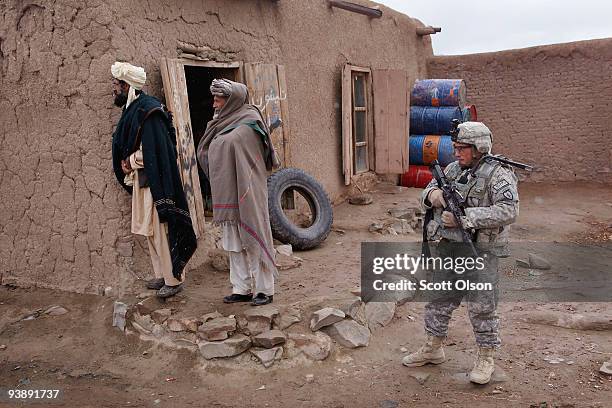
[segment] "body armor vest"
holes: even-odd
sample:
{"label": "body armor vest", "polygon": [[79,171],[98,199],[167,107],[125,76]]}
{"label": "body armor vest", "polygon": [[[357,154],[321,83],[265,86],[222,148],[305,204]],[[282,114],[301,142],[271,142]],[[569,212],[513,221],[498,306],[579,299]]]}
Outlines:
{"label": "body armor vest", "polygon": [[[472,175],[472,169],[463,170],[458,166],[446,176],[463,200],[462,207],[466,208],[473,207],[487,207],[493,205],[490,195],[492,177],[496,170],[504,164],[497,162],[483,161]],[[477,246],[489,248],[499,256],[507,255],[508,227],[484,228],[475,230],[475,241]],[[442,209],[436,208],[434,212],[434,217],[427,227],[427,232],[429,240],[435,241],[443,238],[451,241],[462,242],[462,235],[457,228],[444,229],[441,217]]]}

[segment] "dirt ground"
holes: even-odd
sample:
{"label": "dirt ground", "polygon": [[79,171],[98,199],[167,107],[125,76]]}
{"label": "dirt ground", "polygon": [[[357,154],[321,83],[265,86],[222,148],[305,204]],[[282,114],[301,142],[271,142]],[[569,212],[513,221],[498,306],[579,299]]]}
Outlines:
{"label": "dirt ground", "polygon": [[[236,359],[207,361],[190,351],[170,349],[141,340],[134,334],[126,336],[111,325],[113,298],[46,290],[0,287],[0,345],[7,346],[0,351],[0,389],[19,388],[60,389],[60,399],[35,406],[92,407],[399,407],[471,406],[486,407],[606,407],[612,398],[612,378],[598,372],[600,365],[612,356],[612,331],[583,331],[525,323],[516,316],[531,310],[554,310],[569,313],[592,312],[611,313],[610,303],[501,303],[499,309],[502,319],[502,347],[497,355],[495,379],[487,386],[475,386],[466,379],[475,355],[475,345],[464,305],[455,313],[446,346],[448,360],[441,365],[412,369],[401,366],[402,356],[418,347],[424,338],[422,323],[423,303],[408,303],[398,308],[391,324],[374,332],[368,347],[348,351],[335,343],[331,356],[323,362],[280,363],[266,370],[243,355]],[[388,218],[387,209],[416,203],[421,190],[378,184],[373,192],[374,203],[367,206],[341,205],[335,208],[334,230],[320,248],[296,254],[304,260],[300,267],[282,271],[273,303],[280,307],[291,304],[304,305],[304,318],[295,330],[307,330],[308,311],[329,299],[344,295],[359,285],[361,241],[419,241],[421,233],[393,236],[370,233],[367,226],[376,220]],[[521,185],[521,214],[512,232],[514,240],[560,241],[609,239],[612,228],[612,188],[593,185]],[[171,306],[186,316],[215,311],[237,315],[251,306],[222,304],[221,297],[230,291],[227,273],[215,271],[208,265],[189,273],[187,288]],[[26,321],[18,320],[28,312],[59,304],[70,311],[62,316],[48,316]],[[16,403],[0,398],[0,407],[29,406],[33,403]],[[551,358],[564,359],[559,364],[550,363]],[[136,302],[137,292],[126,301]]]}

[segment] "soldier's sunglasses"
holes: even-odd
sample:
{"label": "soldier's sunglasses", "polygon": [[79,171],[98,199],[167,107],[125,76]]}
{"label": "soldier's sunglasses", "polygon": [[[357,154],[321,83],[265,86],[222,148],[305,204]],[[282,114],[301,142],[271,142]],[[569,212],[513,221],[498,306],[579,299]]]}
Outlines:
{"label": "soldier's sunglasses", "polygon": [[470,145],[466,145],[462,146],[453,146],[453,151],[456,152],[462,152],[464,150],[473,147]]}

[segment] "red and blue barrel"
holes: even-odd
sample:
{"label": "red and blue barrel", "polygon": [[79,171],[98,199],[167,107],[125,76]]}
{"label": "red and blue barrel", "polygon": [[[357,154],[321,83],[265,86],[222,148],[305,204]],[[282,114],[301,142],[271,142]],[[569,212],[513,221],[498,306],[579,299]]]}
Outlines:
{"label": "red and blue barrel", "polygon": [[433,135],[410,135],[409,140],[409,163],[417,165],[430,165],[434,160],[438,160],[443,167],[455,161],[454,153],[451,136],[445,135],[441,136]]}
{"label": "red and blue barrel", "polygon": [[448,134],[452,128],[452,120],[456,119],[462,122],[466,121],[464,118],[464,111],[459,107],[441,107],[419,106],[411,106],[410,121],[410,134],[441,135]]}
{"label": "red and blue barrel", "polygon": [[410,104],[414,106],[434,106],[432,107],[448,106],[463,107],[466,103],[466,96],[467,92],[465,82],[461,79],[423,79],[425,80],[416,80],[411,95],[411,99]]}
{"label": "red and blue barrel", "polygon": [[422,188],[426,187],[431,180],[432,180],[433,176],[428,166],[420,165],[416,165],[410,164],[408,171],[402,174],[400,181],[401,186],[410,187]]}

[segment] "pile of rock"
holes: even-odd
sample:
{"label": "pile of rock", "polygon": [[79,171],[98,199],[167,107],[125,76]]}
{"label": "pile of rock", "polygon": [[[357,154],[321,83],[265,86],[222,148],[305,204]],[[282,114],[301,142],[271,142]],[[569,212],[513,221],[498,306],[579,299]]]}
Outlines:
{"label": "pile of rock", "polygon": [[[173,309],[169,308],[163,306],[156,297],[150,297],[136,304],[135,307],[129,309],[127,313],[132,328],[142,335],[151,337],[164,342],[171,343],[178,347],[184,347],[195,349],[198,338],[197,333],[198,329],[202,323],[201,319],[194,318],[173,316]],[[115,311],[124,309],[120,302],[116,302]],[[115,318],[118,316],[115,312]]]}
{"label": "pile of rock", "polygon": [[[218,312],[208,313],[198,318],[179,317],[174,315],[173,309],[167,308],[154,297],[149,297],[130,308],[120,302],[116,302],[113,317],[114,325],[124,331],[126,319],[130,322],[132,328],[150,340],[157,340],[163,343],[198,350],[205,359],[224,358],[236,356],[248,350],[254,358],[267,368],[283,357],[283,346],[287,340],[287,336],[280,328],[286,329],[301,320],[301,314],[297,309],[289,308],[281,317],[278,309],[271,305],[249,309],[239,318],[233,315],[224,316]],[[295,348],[303,347],[301,351],[321,359],[322,355],[320,348],[311,346],[312,341],[305,341]],[[329,354],[329,349],[323,358]]]}
{"label": "pile of rock", "polygon": [[275,306],[264,306],[264,307],[249,309],[245,314],[243,319],[236,320],[235,316],[226,317],[219,315],[205,322],[198,330],[199,339],[198,344],[200,352],[204,358],[209,359],[223,357],[232,357],[250,349],[252,355],[256,357],[265,367],[271,366],[274,362],[282,357],[283,352],[282,345],[286,340],[286,336],[282,331],[272,328],[273,320],[280,314]]}
{"label": "pile of rock", "polygon": [[365,303],[358,297],[345,302],[337,308],[328,307],[315,311],[312,315],[310,322],[310,330],[315,331],[322,330],[339,344],[348,348],[366,347],[369,343],[371,332],[390,323],[393,318],[395,312],[396,306],[395,302],[377,302]]}
{"label": "pile of rock", "polygon": [[411,234],[422,228],[423,218],[423,213],[420,207],[408,207],[404,208],[393,208],[386,210],[391,217],[383,221],[381,221],[370,224],[369,231],[375,233],[379,233],[385,235],[402,235]]}
{"label": "pile of rock", "polygon": [[218,312],[207,313],[197,318],[176,316],[175,311],[152,296],[131,307],[116,301],[112,324],[124,330],[128,321],[132,328],[147,339],[182,348],[187,348],[199,353],[207,360],[237,356],[248,350],[253,358],[267,368],[283,358],[291,359],[300,357],[317,361],[326,360],[332,351],[334,341],[343,347],[354,348],[368,346],[372,332],[388,324],[394,316],[396,304],[392,302],[376,303],[364,303],[358,296],[335,302],[334,307],[325,307],[313,312],[308,325],[311,333],[305,325],[298,325],[294,332],[286,333],[285,331],[302,321],[301,311],[296,307],[287,307],[281,314],[277,307],[270,305],[249,309],[241,316],[225,316]]}

